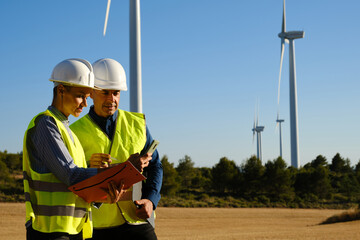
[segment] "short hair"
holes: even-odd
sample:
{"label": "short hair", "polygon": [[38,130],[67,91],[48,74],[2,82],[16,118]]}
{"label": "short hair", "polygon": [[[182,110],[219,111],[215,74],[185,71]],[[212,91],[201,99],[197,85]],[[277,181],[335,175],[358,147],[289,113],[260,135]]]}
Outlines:
{"label": "short hair", "polygon": [[[59,85],[56,85],[53,89],[53,102],[54,102],[57,96],[57,89]],[[73,87],[64,84],[60,84],[63,85],[66,90],[68,91]]]}

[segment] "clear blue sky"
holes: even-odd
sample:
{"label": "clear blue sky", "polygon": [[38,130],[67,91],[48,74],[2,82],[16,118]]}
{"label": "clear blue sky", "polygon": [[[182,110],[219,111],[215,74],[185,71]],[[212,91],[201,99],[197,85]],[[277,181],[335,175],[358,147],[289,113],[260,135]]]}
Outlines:
{"label": "clear blue sky", "polygon": [[[198,167],[215,165],[223,155],[239,164],[257,152],[252,140],[252,129],[255,105],[258,98],[260,123],[266,127],[263,133],[263,162],[275,159],[279,154],[279,137],[275,129],[280,51],[280,40],[277,35],[280,31],[282,18],[282,0],[141,0],[143,107],[152,136],[160,141],[159,152],[162,157],[165,153],[176,166],[179,160],[188,154]],[[112,0],[106,37],[102,36],[107,0],[77,0],[27,1],[0,1],[0,61],[1,77],[0,100],[0,151],[18,152],[22,150],[23,135],[31,118],[51,104],[53,85],[48,79],[54,66],[62,60],[75,57],[87,59],[91,62],[104,57],[114,58],[122,64],[129,77],[129,0]],[[300,157],[302,166],[320,154],[327,156],[328,162],[338,152],[354,165],[360,160],[359,111],[360,27],[360,2],[356,0],[306,0],[300,1],[288,0],[286,4],[287,30],[305,30],[305,38],[295,41],[297,72]],[[281,90],[280,113],[283,119],[284,159],[290,165],[290,156],[288,62],[288,45],[285,52]],[[121,92],[120,108],[129,110],[129,92]]]}

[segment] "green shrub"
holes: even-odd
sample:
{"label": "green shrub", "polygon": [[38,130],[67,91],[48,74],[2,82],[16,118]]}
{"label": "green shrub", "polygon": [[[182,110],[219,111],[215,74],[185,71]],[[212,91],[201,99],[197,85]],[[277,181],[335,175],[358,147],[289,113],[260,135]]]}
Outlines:
{"label": "green shrub", "polygon": [[9,170],[7,166],[4,162],[0,160],[0,181],[9,181],[10,177],[10,175]]}
{"label": "green shrub", "polygon": [[360,220],[360,209],[357,209],[353,210],[347,211],[337,215],[332,216],[328,218],[320,224],[328,224],[342,222],[352,221],[356,220]]}

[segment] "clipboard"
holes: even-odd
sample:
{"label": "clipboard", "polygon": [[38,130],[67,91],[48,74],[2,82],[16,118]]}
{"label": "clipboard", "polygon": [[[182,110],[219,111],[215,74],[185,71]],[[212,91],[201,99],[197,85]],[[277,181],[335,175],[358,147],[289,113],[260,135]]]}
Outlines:
{"label": "clipboard", "polygon": [[124,183],[124,189],[128,189],[138,182],[147,179],[128,161],[120,164],[118,164],[96,175],[82,181],[67,188],[77,195],[83,198],[86,202],[90,203],[96,201],[103,200],[107,198],[107,194],[103,189],[108,189],[108,182],[113,181],[116,185],[120,185],[121,181],[125,182]]}

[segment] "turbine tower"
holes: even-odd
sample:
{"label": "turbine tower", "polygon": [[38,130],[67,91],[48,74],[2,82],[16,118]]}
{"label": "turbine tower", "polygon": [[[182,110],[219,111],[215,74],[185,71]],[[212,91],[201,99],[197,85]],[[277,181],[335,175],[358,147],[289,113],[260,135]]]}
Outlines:
{"label": "turbine tower", "polygon": [[[130,25],[129,23],[130,47],[130,101],[130,111],[142,113],[142,84],[141,61],[141,42],[140,19],[140,0],[129,0],[129,16]],[[103,35],[105,36],[106,32],[108,18],[111,1],[112,0],[108,0],[106,13],[104,27]]]}
{"label": "turbine tower", "polygon": [[[141,42],[140,19],[140,0],[129,0],[129,33],[130,37],[129,41],[130,47],[129,61],[130,65],[130,111],[142,113],[142,83],[141,60]],[[139,182],[133,185],[132,194],[132,200],[140,200],[142,193],[142,182]],[[108,18],[111,1],[112,0],[108,0],[106,13],[103,34],[105,37],[106,31]],[[154,216],[154,211],[149,219],[147,219],[153,227],[155,227]]]}
{"label": "turbine tower", "polygon": [[[294,39],[304,38],[304,31],[286,31],[285,3],[285,0],[283,2],[283,11],[282,26],[281,33],[278,34],[279,38],[281,38],[281,53],[280,66],[279,83],[278,94],[280,94],[280,89],[281,73],[285,43],[285,42],[289,42],[289,76],[290,98],[290,127],[291,149],[291,166],[298,168],[300,167],[298,132],[298,121],[297,98],[296,76],[295,53],[295,46]],[[278,103],[279,101],[279,95],[278,96]]]}
{"label": "turbine tower", "polygon": [[280,147],[280,155],[279,155],[282,159],[282,127],[281,125],[283,121],[284,123],[284,120],[283,119],[279,119],[279,113],[277,116],[276,122],[277,122],[276,126],[279,126],[279,130],[280,144],[279,143]]}
{"label": "turbine tower", "polygon": [[254,122],[252,130],[253,132],[253,142],[256,133],[257,141],[257,158],[261,160],[259,161],[262,161],[262,146],[261,133],[264,129],[264,126],[259,126],[258,123],[258,117],[257,115],[254,119]]}
{"label": "turbine tower", "polygon": [[137,112],[142,113],[142,83],[141,60],[141,39],[140,16],[140,0],[130,0],[130,61],[130,112]]}

